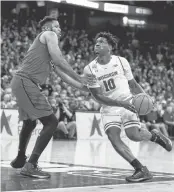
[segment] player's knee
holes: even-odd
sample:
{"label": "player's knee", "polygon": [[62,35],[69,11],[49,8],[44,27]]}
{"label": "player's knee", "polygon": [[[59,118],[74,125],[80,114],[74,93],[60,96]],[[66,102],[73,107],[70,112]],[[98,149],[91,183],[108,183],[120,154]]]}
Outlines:
{"label": "player's knee", "polygon": [[140,141],[140,134],[136,131],[132,132],[127,130],[126,133],[127,137],[131,140],[136,142]]}
{"label": "player's knee", "polygon": [[40,118],[40,120],[44,126],[48,125],[52,125],[50,126],[56,129],[57,125],[58,125],[58,121],[55,115],[53,114],[52,114],[49,116]]}
{"label": "player's knee", "polygon": [[129,137],[128,138],[133,141],[137,142],[140,141],[140,137],[136,135],[131,134],[127,136]]}
{"label": "player's knee", "polygon": [[36,120],[33,121],[29,119],[28,120],[24,120],[23,122],[24,126],[31,128],[29,129],[34,129],[36,126]]}

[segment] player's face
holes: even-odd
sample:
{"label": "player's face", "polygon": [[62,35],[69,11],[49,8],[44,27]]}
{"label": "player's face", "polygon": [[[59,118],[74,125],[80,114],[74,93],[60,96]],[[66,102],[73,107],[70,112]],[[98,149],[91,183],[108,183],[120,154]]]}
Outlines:
{"label": "player's face", "polygon": [[57,35],[59,38],[61,35],[61,31],[60,26],[58,21],[53,21],[52,24],[52,31],[54,31]]}
{"label": "player's face", "polygon": [[107,41],[107,39],[103,37],[99,37],[96,41],[94,49],[95,53],[100,55],[104,55],[108,53],[109,51],[110,53],[110,46]]}

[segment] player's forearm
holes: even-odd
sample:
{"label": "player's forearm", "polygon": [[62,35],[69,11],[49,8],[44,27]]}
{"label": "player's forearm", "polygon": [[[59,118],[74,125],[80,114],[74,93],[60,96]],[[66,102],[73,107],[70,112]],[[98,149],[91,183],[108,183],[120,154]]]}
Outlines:
{"label": "player's forearm", "polygon": [[76,74],[69,64],[67,62],[63,57],[64,56],[60,56],[60,57],[52,55],[53,62],[65,73],[66,73],[74,79],[80,82],[81,81],[81,77],[77,74]]}
{"label": "player's forearm", "polygon": [[145,92],[141,86],[134,80],[130,81],[129,80],[129,85],[131,89],[131,90],[133,93],[134,94],[145,93]]}
{"label": "player's forearm", "polygon": [[135,93],[136,94],[141,93],[145,93],[145,92],[141,86],[137,83],[136,82],[136,87],[134,91]]}
{"label": "player's forearm", "polygon": [[65,74],[67,73],[62,71],[64,70],[62,70],[57,66],[56,65],[55,71],[65,82],[72,86],[76,88],[81,89],[83,88],[83,84],[75,80],[67,74]]}
{"label": "player's forearm", "polygon": [[119,101],[118,100],[114,100],[106,97],[99,94],[92,94],[97,101],[101,104],[109,106],[119,106],[120,108],[121,105]]}
{"label": "player's forearm", "polygon": [[89,88],[90,91],[93,96],[97,101],[98,102],[101,104],[109,106],[121,106],[121,104],[118,100],[114,100],[109,98],[102,95],[102,91],[99,87],[98,89],[94,88]]}

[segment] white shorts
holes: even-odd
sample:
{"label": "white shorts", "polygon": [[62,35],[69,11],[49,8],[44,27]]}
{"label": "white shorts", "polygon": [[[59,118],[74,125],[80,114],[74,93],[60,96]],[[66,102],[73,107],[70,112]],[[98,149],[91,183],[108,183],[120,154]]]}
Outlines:
{"label": "white shorts", "polygon": [[109,108],[107,107],[107,110],[102,110],[101,112],[101,116],[105,132],[111,127],[114,127],[112,126],[122,129],[122,128],[125,129],[132,127],[136,127],[140,128],[141,126],[138,115],[122,107],[110,107],[110,110],[108,110]]}

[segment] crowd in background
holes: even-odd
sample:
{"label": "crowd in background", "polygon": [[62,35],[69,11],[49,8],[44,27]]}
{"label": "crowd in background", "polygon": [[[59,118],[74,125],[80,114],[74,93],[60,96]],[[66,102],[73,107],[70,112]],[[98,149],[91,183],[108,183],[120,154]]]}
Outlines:
{"label": "crowd in background", "polygon": [[[154,119],[143,118],[142,121],[146,122],[146,126],[149,128],[151,124],[160,125],[162,121],[166,126],[166,122],[163,117],[171,109],[174,113],[174,44],[166,42],[162,42],[158,44],[154,44],[151,42],[142,42],[136,37],[136,33],[132,32],[127,32],[125,38],[127,42],[120,41],[118,48],[114,52],[114,54],[126,57],[129,62],[136,79],[148,94],[154,99],[156,106],[152,113],[155,113]],[[26,52],[39,30],[36,22],[29,20],[22,26],[17,26],[17,20],[7,21],[9,20],[2,19],[1,46],[1,108],[17,108],[15,99],[11,93],[10,82],[14,73],[18,68]],[[61,120],[65,123],[60,128],[67,136],[68,124],[70,122],[75,122],[74,113],[76,110],[99,111],[100,105],[92,98],[90,94],[73,88],[64,82],[52,71],[46,83],[41,86],[43,92],[48,98],[56,113],[59,114],[58,109],[63,109],[61,113],[66,117]],[[64,28],[62,31],[62,35],[60,41],[60,47],[67,61],[78,74],[82,74],[84,68],[95,56],[93,51],[94,41],[85,30],[77,30]],[[70,137],[75,137],[75,131],[74,131]],[[72,130],[75,130],[74,125],[72,125]],[[161,125],[156,127],[161,129]],[[159,118],[161,119],[159,124]]]}

